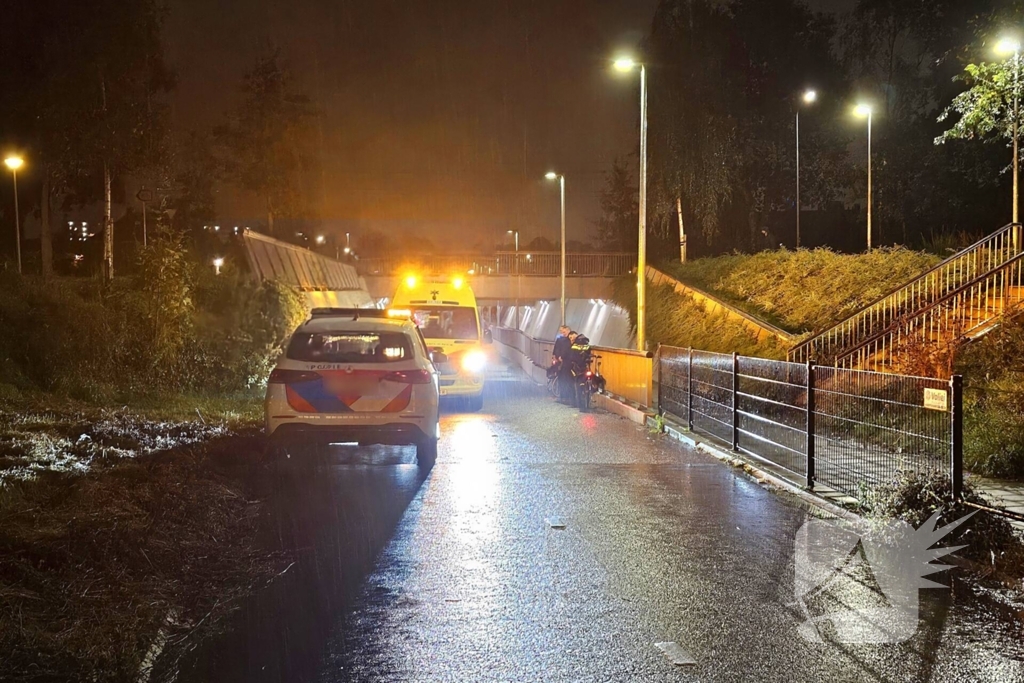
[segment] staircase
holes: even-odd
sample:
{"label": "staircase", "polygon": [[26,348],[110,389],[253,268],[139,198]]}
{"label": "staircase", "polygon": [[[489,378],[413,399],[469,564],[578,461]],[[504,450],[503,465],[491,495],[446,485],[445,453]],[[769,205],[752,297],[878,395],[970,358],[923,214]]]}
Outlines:
{"label": "staircase", "polygon": [[980,337],[998,325],[1003,315],[1016,309],[1024,302],[1024,253],[1021,249],[1021,225],[1010,224],[940,263],[928,271],[834,326],[792,348],[787,355],[792,362],[813,361],[838,367],[878,371],[895,371],[900,360],[913,350],[949,346]]}

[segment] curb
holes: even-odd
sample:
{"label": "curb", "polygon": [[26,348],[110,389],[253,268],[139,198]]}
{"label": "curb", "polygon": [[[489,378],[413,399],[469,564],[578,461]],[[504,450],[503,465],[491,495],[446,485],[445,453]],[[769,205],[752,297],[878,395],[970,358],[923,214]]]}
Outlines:
{"label": "curb", "polygon": [[647,424],[649,414],[642,409],[631,406],[607,394],[601,393],[596,393],[593,397],[595,405],[609,412],[625,418],[639,425],[643,426]]}

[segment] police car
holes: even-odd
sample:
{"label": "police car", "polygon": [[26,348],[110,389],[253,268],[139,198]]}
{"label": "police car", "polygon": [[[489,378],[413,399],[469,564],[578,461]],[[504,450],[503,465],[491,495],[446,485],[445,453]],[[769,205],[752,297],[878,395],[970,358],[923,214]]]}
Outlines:
{"label": "police car", "polygon": [[[439,433],[438,409],[439,390],[437,373],[421,333],[409,317],[378,309],[317,308],[292,336],[286,350],[268,379],[265,403],[265,430],[272,446],[284,448],[335,443],[415,445],[418,465],[429,468],[435,463]],[[433,358],[440,363],[446,358]]]}

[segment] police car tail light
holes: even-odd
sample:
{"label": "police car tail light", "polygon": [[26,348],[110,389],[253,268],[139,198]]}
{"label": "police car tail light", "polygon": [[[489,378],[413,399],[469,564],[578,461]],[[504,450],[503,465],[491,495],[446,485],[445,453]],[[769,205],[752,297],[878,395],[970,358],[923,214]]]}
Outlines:
{"label": "police car tail light", "polygon": [[383,376],[383,380],[397,383],[408,384],[429,384],[433,380],[432,375],[429,371],[423,370],[407,370],[391,372]]}
{"label": "police car tail light", "polygon": [[268,379],[268,384],[296,384],[305,382],[314,381],[320,378],[319,374],[315,372],[294,370],[274,369]]}

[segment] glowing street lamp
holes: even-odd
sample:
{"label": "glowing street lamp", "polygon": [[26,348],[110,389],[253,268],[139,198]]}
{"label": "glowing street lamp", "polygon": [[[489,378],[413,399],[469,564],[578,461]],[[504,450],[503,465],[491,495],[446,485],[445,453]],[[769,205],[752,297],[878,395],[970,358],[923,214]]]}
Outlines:
{"label": "glowing street lamp", "polygon": [[636,342],[638,350],[645,351],[646,343],[645,339],[646,259],[646,213],[647,183],[647,130],[648,126],[646,66],[627,55],[616,59],[612,64],[617,71],[627,73],[639,69],[640,77],[640,141],[639,174],[638,235],[637,300],[637,319]]}
{"label": "glowing street lamp", "polygon": [[558,180],[560,185],[561,230],[560,278],[561,292],[561,325],[565,326],[566,296],[565,292],[566,264],[566,234],[565,211],[565,175],[551,171],[544,176],[549,180]]}
{"label": "glowing street lamp", "polygon": [[221,271],[225,261],[223,257],[218,257],[213,259],[213,263],[215,270],[215,275],[220,275]]}
{"label": "glowing street lamp", "polygon": [[872,107],[864,102],[856,106],[853,113],[858,117],[867,119],[867,248],[869,252],[872,247],[872,176],[871,153],[871,135],[873,111]]}
{"label": "glowing street lamp", "polygon": [[326,239],[324,235],[318,235],[315,239],[315,243],[318,245],[322,245],[326,243]]}
{"label": "glowing street lamp", "polygon": [[17,179],[17,171],[23,166],[24,162],[22,157],[15,155],[10,155],[4,161],[5,165],[11,170],[13,179],[16,232],[16,242],[17,264],[18,273],[22,274],[21,244],[20,225],[20,218],[18,202]]}
{"label": "glowing street lamp", "polygon": [[1014,97],[1013,110],[1013,189],[1012,220],[1013,224],[1018,224],[1019,170],[1018,139],[1020,58],[1021,45],[1020,41],[1013,38],[1005,37],[996,44],[996,53],[1003,55],[1012,55],[1014,62],[1014,76],[1013,93]]}
{"label": "glowing street lamp", "polygon": [[[796,241],[795,245],[798,249],[801,243],[800,220],[801,207],[800,198],[800,108],[796,108],[796,125],[795,129],[796,135]],[[810,105],[816,102],[817,98],[816,90],[808,89],[803,94],[801,98],[804,104]]]}

